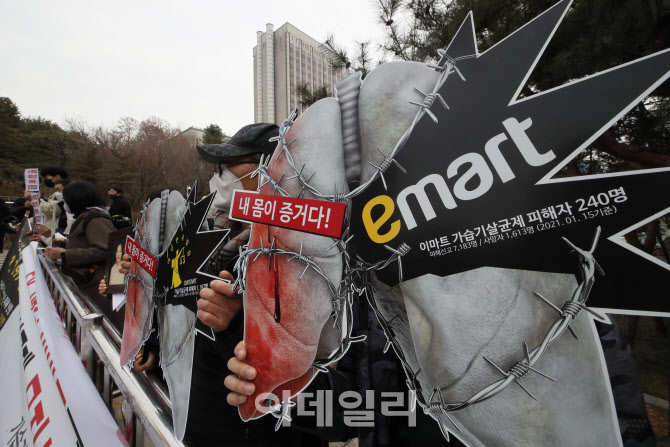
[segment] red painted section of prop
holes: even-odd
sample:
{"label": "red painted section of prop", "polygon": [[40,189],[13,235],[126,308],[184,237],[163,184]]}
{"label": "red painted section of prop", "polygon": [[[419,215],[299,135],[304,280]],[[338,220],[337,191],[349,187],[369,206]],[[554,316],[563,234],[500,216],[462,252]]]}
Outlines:
{"label": "red painted section of prop", "polygon": [[[134,358],[140,349],[143,342],[142,338],[144,326],[152,311],[150,297],[145,295],[144,284],[138,279],[142,272],[138,263],[135,261],[131,262],[130,273],[126,291],[126,307],[121,347],[120,348],[120,362],[123,367]],[[138,228],[137,237],[140,238],[145,234],[145,221],[141,220]],[[131,254],[127,250],[126,253]]]}
{"label": "red painted section of prop", "polygon": [[[244,297],[244,343],[247,353],[246,362],[259,372],[254,380],[255,393],[239,406],[239,414],[244,421],[269,413],[270,407],[261,405],[270,393],[277,397],[272,399],[275,404],[297,394],[312,381],[318,370],[312,366],[315,359],[327,358],[340,343],[339,335],[331,334],[333,305],[331,293],[325,281],[315,269],[306,267],[303,262],[288,254],[300,252],[303,256],[319,256],[328,252],[334,238],[341,235],[345,204],[273,195],[272,186],[266,183],[257,194],[236,189],[232,200],[231,217],[243,215],[245,220],[252,221],[249,249],[274,247],[286,253],[250,255],[247,259],[247,272]],[[278,158],[283,146],[278,145],[272,158],[271,167],[273,179],[278,182],[285,172],[293,172],[286,156]],[[320,265],[332,279],[338,282],[341,275],[341,260],[319,258]],[[300,134],[300,124],[296,123],[286,135],[290,141]],[[334,276],[332,268],[338,269],[338,274]]]}
{"label": "red painted section of prop", "polygon": [[[128,282],[126,293],[126,310],[125,314],[122,341],[120,352],[120,364],[125,367],[125,363],[131,355],[131,351],[139,350],[142,344],[142,333],[146,315],[145,307],[146,305],[143,301],[143,287],[141,281],[136,280],[135,276],[139,274],[140,267],[136,262],[132,262],[130,270],[131,278]],[[136,354],[133,351],[132,355]]]}
{"label": "red painted section of prop", "polygon": [[157,259],[139,245],[128,235],[126,239],[125,251],[126,253],[153,277],[156,275],[157,263]]}
{"label": "red painted section of prop", "polygon": [[230,215],[231,219],[266,224],[310,233],[340,238],[346,207],[344,203],[279,196],[241,190],[234,190]]}
{"label": "red painted section of prop", "polygon": [[[269,411],[269,408],[255,405],[257,399],[263,400],[265,393],[272,393],[281,398],[283,394],[294,395],[309,383],[315,373],[311,365],[315,357],[322,325],[313,325],[303,319],[307,313],[311,319],[319,320],[310,309],[309,303],[305,303],[305,290],[300,287],[297,280],[305,267],[298,262],[288,262],[289,256],[273,256],[272,262],[281,273],[275,277],[275,271],[267,255],[260,255],[255,262],[249,262],[247,276],[255,280],[247,282],[244,300],[245,316],[244,342],[247,352],[246,362],[260,372],[254,381],[255,391],[239,408],[240,416],[245,420],[256,418]],[[250,248],[260,247],[262,237],[264,246],[270,229],[270,237],[275,237],[275,232],[283,230],[254,223],[250,240]],[[275,319],[276,299],[279,295],[281,302],[281,321]],[[304,287],[309,288],[310,281],[314,281],[312,272],[308,271],[303,278]]]}

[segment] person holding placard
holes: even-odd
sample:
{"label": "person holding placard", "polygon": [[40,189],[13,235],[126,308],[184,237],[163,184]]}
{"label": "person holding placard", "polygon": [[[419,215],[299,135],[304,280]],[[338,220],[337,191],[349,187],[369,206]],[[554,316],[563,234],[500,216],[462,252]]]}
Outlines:
{"label": "person holding placard", "polygon": [[75,283],[99,306],[101,310],[119,330],[123,327],[123,313],[113,312],[111,299],[99,295],[98,288],[100,281],[104,276],[108,244],[108,237],[115,229],[107,212],[104,208],[104,200],[90,182],[84,181],[75,181],[67,185],[63,192],[66,211],[71,211],[76,217],[65,248],[46,247],[45,255],[48,259],[61,259],[63,271],[74,279]]}

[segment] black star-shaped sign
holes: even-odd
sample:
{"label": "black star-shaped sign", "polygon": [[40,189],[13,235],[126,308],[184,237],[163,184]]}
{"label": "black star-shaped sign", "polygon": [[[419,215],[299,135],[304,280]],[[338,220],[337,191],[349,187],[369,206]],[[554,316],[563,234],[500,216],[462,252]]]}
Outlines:
{"label": "black star-shaped sign", "polygon": [[[182,305],[196,313],[200,290],[208,286],[211,279],[220,279],[203,271],[203,266],[223,242],[229,230],[219,230],[203,231],[203,224],[214,197],[214,192],[196,202],[197,181],[191,190],[187,199],[187,206],[182,221],[159,257],[155,283],[155,292],[158,297],[158,305]],[[214,334],[211,328],[203,324],[200,320],[196,319],[196,331],[214,340]]]}
{"label": "black star-shaped sign", "polygon": [[[670,50],[663,51],[525,98],[518,98],[521,90],[571,3],[563,0],[485,52],[478,54],[472,16],[468,16],[438,64],[455,68],[441,85],[436,86],[434,101],[412,129],[407,140],[396,149],[394,158],[406,173],[393,163],[385,174],[386,190],[380,178],[353,201],[352,224],[356,250],[366,262],[372,263],[390,257],[386,246],[396,249],[403,243],[411,248],[402,258],[403,281],[427,274],[445,276],[485,266],[555,272],[574,272],[574,258],[562,237],[580,246],[588,246],[598,226],[602,227],[604,237],[594,252],[607,277],[598,279],[588,303],[595,307],[651,312],[670,312],[663,286],[670,278],[668,265],[626,244],[622,235],[670,211],[670,169],[656,169],[569,178],[551,179],[560,169],[670,75]],[[385,283],[393,284],[399,281],[397,262],[378,272]]]}

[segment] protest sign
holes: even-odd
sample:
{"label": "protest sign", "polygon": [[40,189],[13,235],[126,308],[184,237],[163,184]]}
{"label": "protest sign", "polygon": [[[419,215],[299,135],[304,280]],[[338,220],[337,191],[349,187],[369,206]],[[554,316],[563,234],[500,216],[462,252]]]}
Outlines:
{"label": "protest sign", "polygon": [[251,191],[235,190],[231,207],[230,218],[246,222],[256,222],[316,234],[340,238],[346,207],[344,203],[305,199],[256,193]]}

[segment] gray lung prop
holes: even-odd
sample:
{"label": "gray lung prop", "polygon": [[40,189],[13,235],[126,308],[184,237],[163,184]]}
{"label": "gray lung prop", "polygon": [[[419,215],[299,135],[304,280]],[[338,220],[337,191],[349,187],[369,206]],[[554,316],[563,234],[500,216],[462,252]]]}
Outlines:
{"label": "gray lung prop", "polygon": [[[315,377],[317,370],[314,366],[318,362],[331,363],[347,332],[347,325],[341,321],[350,310],[344,303],[340,312],[334,315],[334,296],[324,278],[313,268],[305,269],[305,265],[296,260],[290,261],[293,255],[278,255],[276,261],[281,277],[290,279],[280,281],[276,286],[281,297],[281,319],[275,320],[275,295],[268,296],[265,288],[256,286],[269,278],[268,255],[258,256],[253,252],[246,259],[248,279],[245,283],[245,343],[249,352],[249,363],[265,371],[255,382],[256,394],[250,398],[247,404],[240,407],[240,414],[244,420],[261,416],[270,411],[253,405],[257,394],[270,393],[284,397],[284,390],[297,395],[296,378],[302,389]],[[310,184],[322,194],[348,194],[343,159],[343,144],[340,126],[340,106],[335,98],[325,98],[312,105],[290,128],[286,135],[286,141],[291,142],[285,152],[280,145],[273,154],[267,173],[289,196],[318,199],[312,192],[305,190],[295,176],[294,166],[313,178]],[[249,247],[256,249],[262,246],[269,247],[274,239],[274,246],[283,251],[302,255],[313,261],[338,292],[343,270],[342,254],[331,237],[305,233],[278,227],[253,224]],[[260,352],[256,350],[256,346],[265,346],[271,334],[281,334],[281,342],[272,350]],[[259,192],[263,194],[273,194],[273,186],[266,178]],[[310,297],[304,302],[293,301],[292,296]],[[260,356],[263,364],[254,363]]]}
{"label": "gray lung prop", "polygon": [[[538,346],[557,316],[553,309],[533,295],[536,290],[559,307],[570,298],[577,284],[573,275],[490,268],[479,269],[447,277],[428,275],[401,283],[412,338],[421,373],[417,376],[427,402],[433,389],[439,388],[447,402],[462,402],[503,377],[484,357],[506,370],[523,357],[523,342],[532,347]],[[531,371],[522,383],[533,395],[536,401],[514,383],[495,397],[451,414],[462,433],[446,422],[447,428],[471,446],[560,446],[618,446],[621,442],[608,379],[604,368],[600,345],[592,323],[584,312],[571,325],[580,338],[576,340],[567,334],[558,339],[534,367],[555,379],[558,384]]]}
{"label": "gray lung prop", "polygon": [[[501,373],[485,360],[484,355],[505,370],[522,358],[524,341],[531,348],[538,345],[557,316],[554,310],[534,295],[537,291],[560,307],[570,297],[578,284],[573,275],[491,268],[481,268],[449,277],[423,276],[391,288],[372,278],[373,296],[368,297],[384,321],[390,321],[409,380],[414,380],[426,403],[438,400],[433,390],[440,390],[445,402],[452,403],[465,400],[501,378]],[[557,380],[558,384],[532,371],[522,384],[535,396],[536,401],[515,383],[492,398],[449,414],[456,426],[443,416],[428,411],[444,428],[470,446],[617,446],[621,444],[609,383],[596,333],[590,317],[583,311],[572,325],[579,339],[565,335],[557,340],[537,364],[537,369]],[[409,62],[391,62],[376,68],[362,84],[359,97],[359,114],[362,149],[362,184],[376,172],[369,162],[378,166],[384,159],[379,149],[387,156],[411,126],[419,108],[409,102],[422,102],[418,90],[431,92],[439,74],[422,64]]]}
{"label": "gray lung prop", "polygon": [[[172,416],[175,436],[182,440],[185,432],[189,403],[194,346],[196,314],[184,306],[162,305],[158,302],[157,311],[161,364],[168,387],[172,405]],[[168,246],[182,219],[186,206],[186,202],[179,192],[174,191],[169,194],[164,232],[165,238],[163,249]]]}
{"label": "gray lung prop", "polygon": [[[172,404],[172,416],[175,435],[181,440],[184,436],[188,411],[193,358],[196,314],[184,306],[163,305],[154,295],[154,279],[144,269],[139,269],[138,275],[142,280],[142,299],[138,301],[138,313],[137,322],[142,328],[141,338],[130,338],[132,331],[124,332],[129,342],[124,364],[132,364],[134,358],[149,337],[153,326],[153,311],[157,311],[161,364],[168,386]],[[161,198],[156,198],[147,205],[143,213],[143,226],[140,237],[136,237],[143,247],[157,256],[165,250],[178,228],[186,210],[186,201],[178,191],[164,190]]]}
{"label": "gray lung prop", "polygon": [[[290,147],[295,166],[304,166],[305,172],[316,172],[312,185],[324,194],[345,194],[349,192],[343,173],[343,166],[341,131],[336,125],[325,125],[337,121],[340,114],[339,105],[334,98],[326,98],[313,105],[314,111],[305,112],[295,124],[292,130],[299,136]],[[299,252],[303,243],[303,254],[318,261],[318,263],[333,284],[338,285],[342,277],[342,257],[337,247],[334,247],[332,238],[277,228],[278,239],[284,243],[287,251]],[[313,299],[319,296],[323,307],[321,311],[325,315],[317,348],[315,359],[329,358],[340,345],[343,336],[341,325],[335,325],[331,315],[333,311],[332,297],[323,280],[309,272],[311,279],[299,286],[310,293]],[[301,185],[296,181],[287,183],[286,190],[295,198],[301,194]],[[302,197],[308,199],[318,199],[309,192],[303,192]],[[280,174],[286,173],[287,178],[292,172],[284,166],[285,171]],[[344,314],[338,314],[340,320]],[[289,132],[289,142],[292,139]]]}
{"label": "gray lung prop", "polygon": [[[152,326],[154,303],[153,295],[154,289],[154,278],[142,268],[138,268],[136,275],[140,280],[135,284],[137,292],[134,303],[129,302],[126,308],[126,319],[121,349],[121,365],[131,365],[142,347],[150,335]],[[146,250],[156,257],[160,252],[161,214],[162,206],[160,197],[146,204],[135,232],[135,240]],[[128,283],[125,292],[128,296]],[[128,282],[135,280],[129,278]],[[132,311],[132,317],[128,316]]]}
{"label": "gray lung prop", "polygon": [[419,62],[388,62],[374,69],[365,80],[359,93],[359,109],[360,131],[363,150],[362,154],[361,183],[370,179],[377,169],[371,165],[379,166],[385,156],[390,156],[397,143],[407,133],[420,108],[410,102],[423,102],[423,96],[418,90],[425,92],[432,91],[440,74]]}

